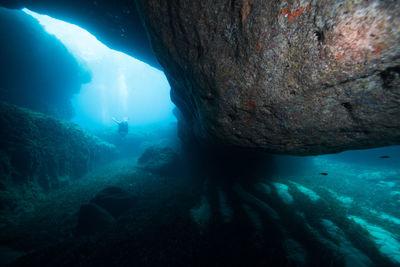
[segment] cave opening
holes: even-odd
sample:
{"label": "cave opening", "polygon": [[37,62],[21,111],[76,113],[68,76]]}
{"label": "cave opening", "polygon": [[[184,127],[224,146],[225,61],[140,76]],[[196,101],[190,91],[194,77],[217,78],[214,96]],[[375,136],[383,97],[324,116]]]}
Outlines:
{"label": "cave opening", "polygon": [[[121,52],[109,48],[103,44],[94,36],[85,30],[75,25],[44,15],[39,14],[25,8],[21,10],[38,20],[48,34],[53,35],[63,44],[90,78],[87,83],[83,83],[80,89],[71,99],[73,114],[71,121],[114,145],[121,151],[120,156],[139,156],[146,147],[145,142],[151,142],[156,143],[156,139],[164,145],[176,146],[176,118],[173,112],[174,106],[170,98],[170,86],[163,72],[147,64]],[[120,132],[120,122],[127,123],[126,136]]]}
{"label": "cave opening", "polygon": [[[400,264],[400,168],[400,150],[398,146],[345,151],[337,154],[298,156],[270,154],[253,147],[234,147],[205,143],[184,134],[187,126],[169,98],[170,87],[163,72],[102,44],[93,36],[76,26],[24,9],[23,12],[37,19],[46,31],[46,35],[36,26],[6,35],[10,44],[0,43],[1,50],[12,55],[5,57],[8,68],[0,81],[1,97],[0,110],[0,163],[0,263],[15,266],[211,266],[395,266]],[[363,103],[362,99],[346,100],[338,103],[340,116],[355,112]],[[17,25],[21,21],[34,22],[15,11],[7,11],[0,8],[0,18],[15,16],[20,20],[0,24],[0,31],[3,25]],[[257,101],[251,100],[241,108],[251,115],[257,114]],[[128,134],[120,134],[116,121],[128,119]],[[327,41],[329,34],[312,31],[323,46]],[[29,59],[16,57],[14,51],[24,51]],[[395,86],[397,75],[391,75],[389,88]],[[217,98],[206,104],[215,108],[220,104]],[[289,120],[299,119],[301,113],[296,110]],[[300,92],[290,89],[290,97],[297,97]],[[348,138],[344,129],[336,138]],[[178,122],[182,130],[178,139]],[[253,3],[245,0],[248,9]],[[282,138],[282,143],[292,141]],[[247,128],[254,126],[245,122]],[[18,36],[13,43],[13,34]]]}
{"label": "cave opening", "polygon": [[174,107],[169,95],[170,88],[167,80],[163,72],[123,53],[110,49],[85,30],[75,25],[43,15],[34,12],[24,8],[24,12],[37,19],[47,32],[61,41],[82,67],[90,73],[91,79],[88,83],[82,85],[79,93],[75,95],[72,101],[75,112],[72,121],[88,129],[98,129],[105,126],[111,127],[114,123],[112,118],[128,118],[130,125],[135,126],[158,123],[168,123],[176,121],[172,111]]}

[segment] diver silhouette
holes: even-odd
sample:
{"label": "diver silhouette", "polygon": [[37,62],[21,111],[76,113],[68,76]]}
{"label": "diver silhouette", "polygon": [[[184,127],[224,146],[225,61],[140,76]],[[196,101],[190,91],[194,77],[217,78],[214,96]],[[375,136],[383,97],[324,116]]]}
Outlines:
{"label": "diver silhouette", "polygon": [[112,118],[118,125],[118,133],[123,137],[125,137],[128,133],[128,120],[129,119],[125,118],[121,121],[116,120],[114,117]]}

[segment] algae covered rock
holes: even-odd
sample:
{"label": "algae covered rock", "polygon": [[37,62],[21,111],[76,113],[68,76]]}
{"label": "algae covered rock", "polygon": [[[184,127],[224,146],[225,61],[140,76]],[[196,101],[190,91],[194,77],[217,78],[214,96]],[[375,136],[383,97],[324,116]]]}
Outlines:
{"label": "algae covered rock", "polygon": [[115,147],[88,133],[75,124],[58,120],[46,115],[1,102],[0,104],[0,181],[4,189],[9,192],[18,191],[44,193],[67,184],[72,180],[80,177],[97,166],[112,159],[115,153]]}
{"label": "algae covered rock", "polygon": [[199,1],[185,0],[138,0],[137,2],[154,49],[171,85],[171,97],[182,113],[186,122],[186,130],[203,143],[220,144],[246,149],[302,155],[330,153],[346,150],[400,144],[400,15],[400,1],[346,1],[342,0],[304,1],[266,1],[246,0],[234,1],[212,0]]}

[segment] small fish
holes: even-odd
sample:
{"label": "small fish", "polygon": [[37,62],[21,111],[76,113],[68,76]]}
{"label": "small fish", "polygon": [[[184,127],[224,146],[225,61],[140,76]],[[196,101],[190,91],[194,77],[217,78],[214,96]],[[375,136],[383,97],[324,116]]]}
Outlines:
{"label": "small fish", "polygon": [[389,156],[385,155],[378,157],[384,159],[391,158]]}
{"label": "small fish", "polygon": [[324,175],[325,176],[329,174],[324,172],[323,172],[321,173],[320,174],[320,175]]}

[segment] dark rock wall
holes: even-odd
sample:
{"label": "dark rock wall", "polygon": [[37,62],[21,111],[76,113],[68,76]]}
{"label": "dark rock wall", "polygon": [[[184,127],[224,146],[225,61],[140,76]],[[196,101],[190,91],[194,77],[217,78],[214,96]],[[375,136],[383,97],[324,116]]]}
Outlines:
{"label": "dark rock wall", "polygon": [[198,139],[212,143],[222,143],[228,146],[256,149],[272,152],[302,155],[330,153],[346,150],[400,144],[400,79],[399,75],[400,35],[400,5],[398,1],[296,1],[272,1],[250,0],[233,1],[215,0],[198,1],[186,0],[137,0],[155,52],[171,84],[173,100],[182,112],[188,124],[186,128]]}
{"label": "dark rock wall", "polygon": [[8,102],[66,119],[73,117],[73,109],[70,100],[73,95],[79,92],[81,84],[90,80],[90,74],[82,68],[68,51],[64,45],[55,37],[48,34],[40,24],[35,19],[21,11],[8,9],[0,7],[0,34],[2,37],[0,44],[0,56],[1,60],[0,79],[0,100]]}
{"label": "dark rock wall", "polygon": [[[0,196],[7,196],[6,192],[13,192],[14,189],[30,191],[47,192],[60,187],[80,177],[93,168],[112,159],[115,152],[115,147],[86,132],[75,124],[60,121],[46,115],[0,102]],[[1,199],[2,205],[6,200]]]}

